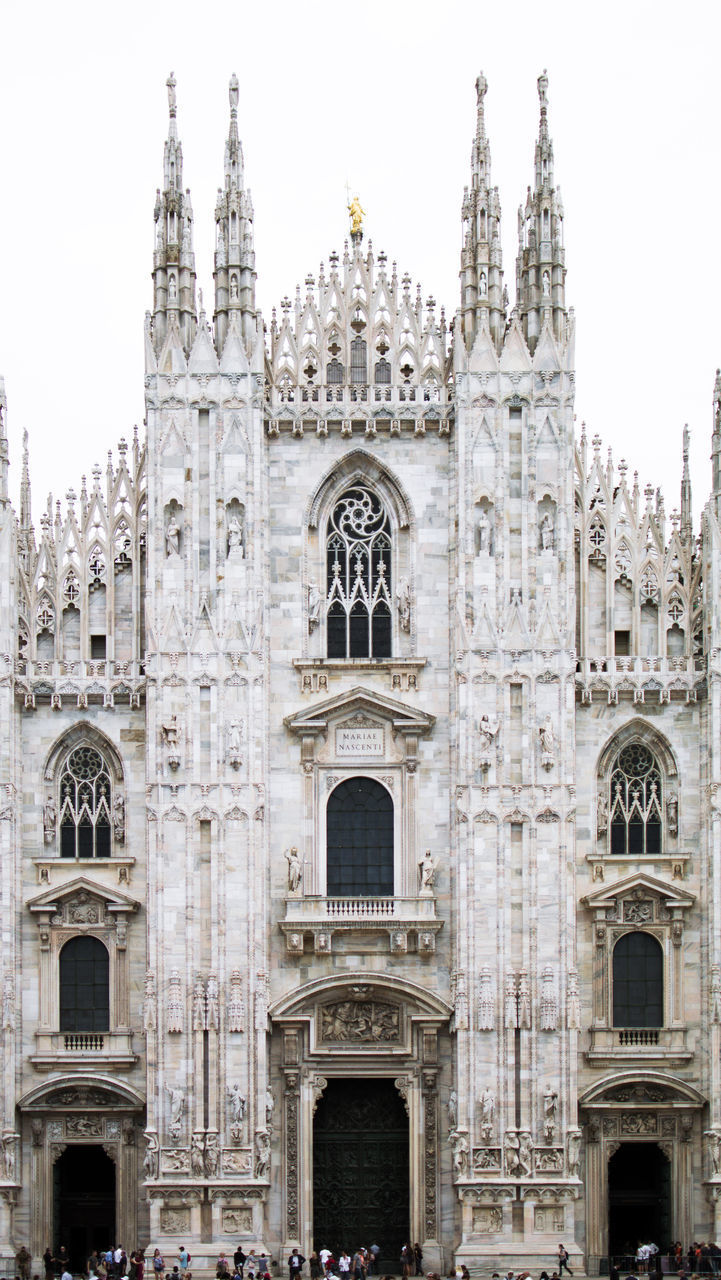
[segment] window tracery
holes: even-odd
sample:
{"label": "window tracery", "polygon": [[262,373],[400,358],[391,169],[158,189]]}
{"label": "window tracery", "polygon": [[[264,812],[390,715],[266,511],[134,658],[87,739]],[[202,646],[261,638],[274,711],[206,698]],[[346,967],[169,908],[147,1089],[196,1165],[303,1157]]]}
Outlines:
{"label": "window tracery", "polygon": [[365,484],[356,484],[344,492],[334,506],[329,522],[327,540],[327,657],[390,657],[392,625],[391,532],[389,517],[377,495]]}
{"label": "window tracery", "polygon": [[60,777],[60,852],[62,857],[76,858],[111,857],[112,788],[109,770],[99,751],[88,745],[79,745],[68,753]]}
{"label": "window tracery", "polygon": [[642,742],[634,741],[623,747],[618,756],[611,775],[610,802],[611,854],[634,855],[661,853],[662,841],[663,788],[660,769],[651,751]]}

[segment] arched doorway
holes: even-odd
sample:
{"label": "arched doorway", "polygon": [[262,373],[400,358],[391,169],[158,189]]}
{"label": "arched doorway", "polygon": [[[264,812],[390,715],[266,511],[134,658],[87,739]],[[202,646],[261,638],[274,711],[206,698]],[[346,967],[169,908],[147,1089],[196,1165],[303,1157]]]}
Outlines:
{"label": "arched doorway", "polygon": [[611,1255],[618,1258],[634,1254],[638,1243],[652,1241],[658,1245],[671,1239],[672,1228],[670,1208],[670,1162],[657,1143],[623,1142],[610,1158],[608,1168],[609,1204],[609,1250]]}
{"label": "arched doorway", "polygon": [[330,1079],[319,1102],[314,1121],[313,1160],[313,1240],[315,1248],[329,1247],[336,1255],[344,1248],[352,1255],[357,1246],[377,1243],[380,1248],[379,1272],[398,1272],[401,1247],[409,1233],[409,1125],[403,1102],[392,1080],[366,1078]]}
{"label": "arched doorway", "polygon": [[106,1248],[116,1244],[116,1171],[114,1163],[99,1144],[70,1144],[60,1155],[53,1168],[53,1238],[55,1250],[62,1244],[67,1248],[72,1270],[85,1272],[88,1255],[95,1249]]}

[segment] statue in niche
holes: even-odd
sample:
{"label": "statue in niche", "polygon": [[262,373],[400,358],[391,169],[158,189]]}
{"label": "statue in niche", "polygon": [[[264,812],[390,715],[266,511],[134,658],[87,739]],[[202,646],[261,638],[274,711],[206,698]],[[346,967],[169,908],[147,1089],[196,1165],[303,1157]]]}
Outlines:
{"label": "statue in niche", "polygon": [[554,762],[556,746],[556,741],[553,729],[553,722],[550,713],[539,726],[539,731],[542,759],[542,763],[545,768],[549,768]]}
{"label": "statue in niche", "polygon": [[480,296],[484,299],[487,295],[487,278],[485,272],[481,272],[480,279]]}
{"label": "statue in niche", "polygon": [[466,1173],[468,1165],[469,1147],[468,1141],[465,1133],[458,1131],[454,1131],[450,1137],[453,1155],[453,1171],[455,1177],[461,1177]]}
{"label": "statue in niche", "polygon": [[17,1135],[13,1134],[5,1134],[2,1139],[2,1150],[4,1165],[5,1178],[10,1182],[14,1182],[16,1162],[15,1153],[15,1144],[17,1140]]}
{"label": "statue in niche", "polygon": [[407,578],[403,577],[400,581],[396,591],[396,597],[401,631],[410,632],[411,602],[411,597],[410,584]]}
{"label": "statue in niche", "polygon": [[217,1175],[219,1160],[219,1142],[217,1133],[208,1132],[206,1136],[204,1162],[205,1160],[205,1172],[208,1177],[213,1178]]}
{"label": "statue in niche", "polygon": [[675,838],[678,834],[678,797],[675,793],[671,793],[667,798],[666,804],[668,828],[669,835]]}
{"label": "statue in niche", "polygon": [[217,978],[214,973],[210,973],[208,977],[206,991],[206,1024],[208,1029],[217,1028],[219,1024],[219,990]]}
{"label": "statue in niche", "polygon": [[419,863],[419,878],[420,882],[419,886],[421,894],[431,894],[435,884],[435,880],[437,865],[431,854],[430,850],[426,850],[422,858]]}
{"label": "statue in niche", "polygon": [[177,300],[177,290],[176,279],[174,273],[171,273],[168,282],[168,301],[172,303]]}
{"label": "statue in niche", "polygon": [[479,547],[479,554],[486,554],[490,553],[490,522],[486,511],[482,507],[478,521]]}
{"label": "statue in niche", "polygon": [[228,1091],[231,1113],[232,1123],[238,1125],[243,1121],[246,1110],[246,1098],[241,1092],[237,1083],[228,1087]]}
{"label": "statue in niche", "polygon": [[238,289],[238,277],[234,272],[231,276],[230,285],[230,297],[231,301],[237,301],[239,296]]}
{"label": "statue in niche", "polygon": [[721,1137],[717,1132],[709,1131],[707,1135],[709,1156],[712,1176],[717,1176],[721,1171]]}
{"label": "statue in niche", "polygon": [[554,522],[551,514],[547,511],[542,518],[540,527],[541,537],[541,547],[543,551],[552,551],[554,548],[554,537],[555,531]]}
{"label": "statue in niche", "polygon": [[297,893],[301,885],[303,874],[303,866],[296,847],[292,847],[285,852],[285,857],[288,864],[288,887],[291,893]]}
{"label": "statue in niche", "polygon": [[242,518],[235,514],[232,514],[229,520],[227,533],[228,543],[228,558],[243,558],[244,554],[244,524]]}
{"label": "statue in niche", "polygon": [[514,1131],[507,1131],[504,1137],[504,1152],[507,1175],[511,1177],[518,1176],[520,1172],[519,1155],[519,1139],[518,1134]]}
{"label": "statue in niche", "polygon": [[497,717],[491,717],[485,712],[481,717],[479,723],[479,732],[481,740],[481,747],[484,755],[489,755],[499,730],[499,722]]}
{"label": "statue in niche", "polygon": [[180,529],[176,517],[175,512],[171,510],[165,530],[166,551],[167,557],[179,556],[180,552]]}
{"label": "statue in niche", "polygon": [[550,275],[548,271],[544,270],[542,278],[542,288],[543,296],[546,298],[550,297],[551,287]]}
{"label": "statue in niche", "polygon": [[237,719],[233,719],[230,723],[227,732],[227,742],[228,760],[232,768],[238,768],[242,762],[241,747],[241,721]]}
{"label": "statue in niche", "polygon": [[318,585],[315,581],[311,581],[308,586],[308,629],[311,633],[319,623],[320,619],[320,613],[322,600]]}
{"label": "statue in niche", "polygon": [[43,812],[43,818],[44,838],[45,844],[49,845],[54,842],[56,833],[57,811],[53,796],[49,795],[46,801]]}
{"label": "statue in niche", "polygon": [[526,1132],[522,1132],[519,1136],[518,1163],[519,1169],[519,1176],[530,1176],[531,1172],[532,1164],[533,1147],[530,1133]]}
{"label": "statue in niche", "polygon": [[264,1179],[267,1177],[270,1163],[270,1138],[268,1132],[264,1129],[259,1129],[255,1135],[255,1145],[256,1151],[254,1175],[256,1179]]}

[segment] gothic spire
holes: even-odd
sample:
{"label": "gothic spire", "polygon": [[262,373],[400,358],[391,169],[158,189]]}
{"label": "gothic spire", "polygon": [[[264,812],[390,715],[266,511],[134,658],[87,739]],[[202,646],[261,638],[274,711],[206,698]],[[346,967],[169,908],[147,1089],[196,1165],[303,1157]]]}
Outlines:
{"label": "gothic spire", "polygon": [[4,418],[7,406],[5,391],[4,379],[0,377],[0,505],[6,505],[8,500],[8,486],[9,452]]}
{"label": "gothic spire", "polygon": [[153,343],[157,354],[161,350],[170,326],[176,327],[186,355],[192,345],[197,325],[195,292],[196,278],[192,236],[193,216],[189,190],[182,191],[182,148],[177,131],[177,107],[175,78],[172,71],[167,81],[169,108],[169,128],[163,156],[164,188],[158,190],[155,207],[155,246],[153,266],[154,299],[153,314]]}
{"label": "gothic spire", "polygon": [[689,543],[693,536],[692,513],[692,497],[689,458],[690,435],[687,423],[683,431],[683,466],[681,492],[681,516],[680,533],[683,543]]}
{"label": "gothic spire", "polygon": [[557,340],[562,343],[565,338],[566,325],[565,280],[565,252],[563,242],[563,210],[560,188],[553,186],[553,148],[548,127],[548,78],[545,70],[537,81],[540,106],[539,132],[535,150],[535,181],[533,191],[529,185],[525,206],[518,209],[519,248],[517,262],[517,302],[530,351],[534,351],[544,323],[549,323]]}
{"label": "gothic spire", "polygon": [[503,278],[500,233],[500,205],[497,187],[491,187],[491,155],[485,127],[484,101],[488,85],[482,71],[476,81],[477,107],[477,122],[471,157],[471,186],[464,189],[462,216],[464,227],[464,241],[461,258],[461,303],[464,337],[467,348],[471,348],[478,330],[486,318],[496,347],[500,350],[505,324],[505,309],[503,303]]}
{"label": "gothic spire", "polygon": [[248,351],[256,338],[255,282],[256,278],[253,228],[253,209],[250,193],[244,186],[244,171],[242,147],[239,139],[237,119],[239,94],[238,79],[234,74],[229,83],[230,123],[225,147],[224,170],[224,187],[219,189],[215,213],[216,228],[215,279],[215,326],[217,351],[221,353],[234,315]]}
{"label": "gothic spire", "polygon": [[715,380],[713,398],[713,410],[714,416],[712,438],[712,481],[714,502],[717,514],[721,513],[721,370],[717,368]]}

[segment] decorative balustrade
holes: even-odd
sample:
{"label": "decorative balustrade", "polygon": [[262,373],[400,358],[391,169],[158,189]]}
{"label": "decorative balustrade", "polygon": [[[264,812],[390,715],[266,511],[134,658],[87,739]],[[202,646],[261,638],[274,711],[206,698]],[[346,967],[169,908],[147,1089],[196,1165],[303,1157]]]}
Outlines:
{"label": "decorative balustrade", "polygon": [[138,1059],[132,1048],[132,1032],[125,1031],[73,1033],[52,1031],[38,1031],[35,1035],[36,1050],[29,1060],[37,1070],[60,1070],[86,1066],[91,1061],[105,1069],[109,1068],[126,1069],[134,1065]]}
{"label": "decorative balustrade", "polygon": [[66,1051],[73,1052],[84,1052],[82,1053],[102,1051],[104,1047],[104,1035],[96,1033],[75,1033],[64,1035],[64,1047]]}
{"label": "decorative balustrade", "polygon": [[424,956],[435,952],[435,935],[444,923],[437,918],[435,897],[430,895],[413,897],[335,897],[307,896],[286,898],[286,912],[281,924],[289,954],[301,954],[305,948],[305,939],[311,936],[316,954],[329,953],[332,948],[332,938],[335,933],[353,931],[381,931],[388,932],[390,951],[403,952],[414,949]]}
{"label": "decorative balustrade", "polygon": [[603,1028],[595,1027],[590,1029],[590,1045],[586,1053],[587,1060],[597,1062],[615,1062],[628,1059],[648,1061],[679,1062],[689,1061],[693,1055],[687,1044],[687,1035],[685,1027],[644,1028]]}
{"label": "decorative balustrade", "polygon": [[605,697],[609,703],[616,704],[620,697],[632,699],[634,703],[643,703],[647,699],[662,703],[682,699],[688,702],[696,700],[698,692],[703,689],[706,669],[705,658],[681,655],[664,657],[642,656],[613,656],[579,659],[576,664],[576,687],[583,703],[590,703],[596,698]]}

